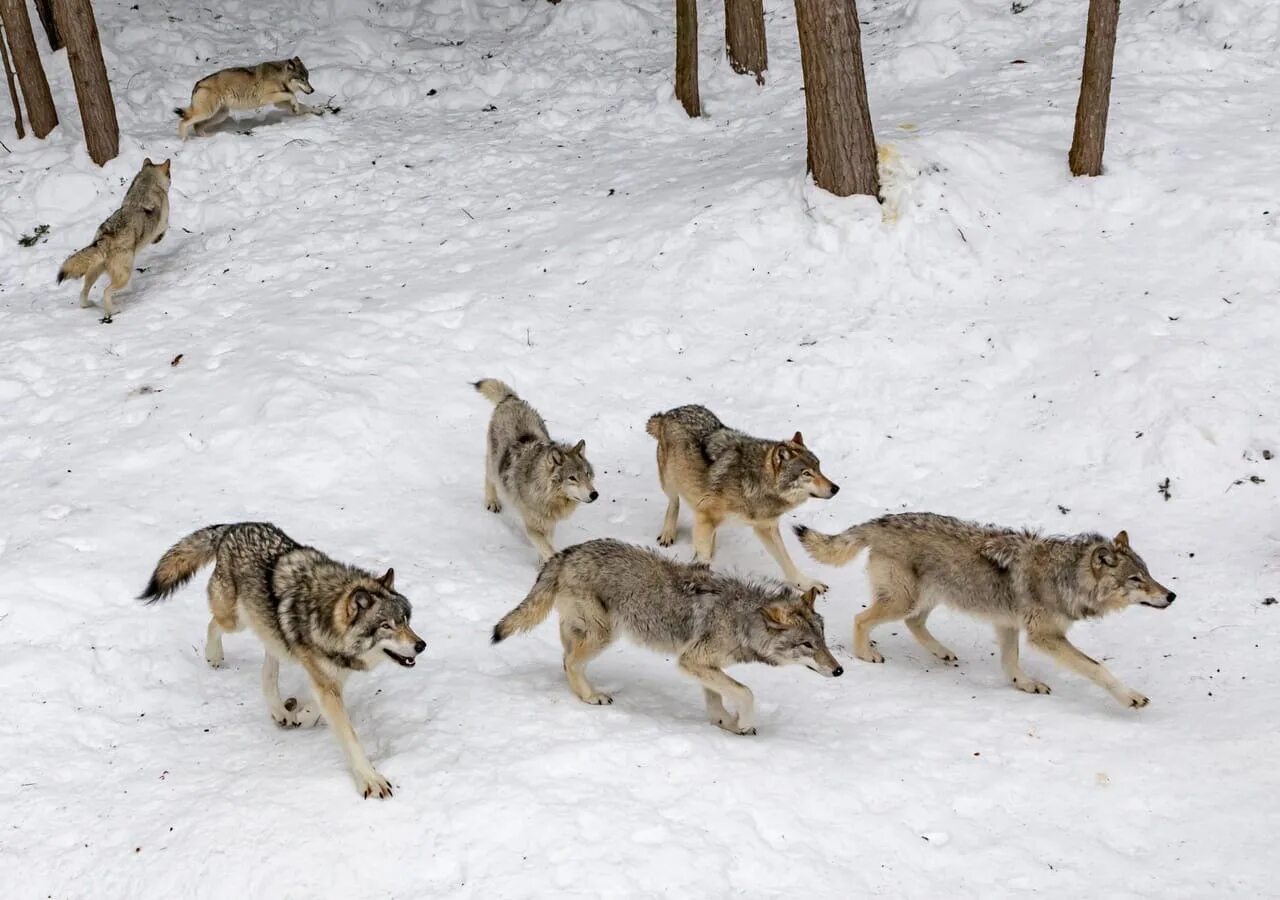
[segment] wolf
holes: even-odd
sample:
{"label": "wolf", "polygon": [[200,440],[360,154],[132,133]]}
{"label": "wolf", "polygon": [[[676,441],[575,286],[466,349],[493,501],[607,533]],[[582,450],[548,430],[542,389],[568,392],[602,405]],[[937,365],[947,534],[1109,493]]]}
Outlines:
{"label": "wolf", "polygon": [[169,215],[170,159],[157,164],[147,158],[129,186],[121,207],[100,225],[91,244],[73,254],[62,263],[57,276],[58,285],[68,278],[84,278],[80,299],[81,308],[90,306],[89,293],[93,285],[104,272],[111,278],[103,298],[104,317],[102,323],[111,323],[114,313],[113,299],[116,292],[124,288],[130,281],[135,254],[146,245],[158,243],[166,233]]}
{"label": "wolf", "polygon": [[[298,543],[269,523],[240,523],[207,526],[183,538],[162,556],[140,598],[151,605],[173,594],[209,561],[215,564],[207,589],[212,616],[208,624],[205,657],[215,669],[223,664],[222,634],[249,627],[264,644],[262,688],[272,719],[281,727],[313,726],[323,713],[342,748],[359,789],[365,797],[391,797],[391,784],[370,764],[346,712],[341,692],[351,672],[366,671],[387,660],[411,669],[426,645],[410,626],[411,602],[395,590],[392,568],[380,577],[334,560],[315,549]],[[279,662],[288,659],[300,664],[309,678],[317,706],[281,700],[278,682]]]}
{"label": "wolf", "polygon": [[611,539],[596,539],[564,549],[544,564],[531,591],[519,605],[499,621],[492,633],[493,644],[539,625],[554,608],[558,610],[565,671],[570,689],[583,702],[596,705],[612,704],[612,698],[596,689],[587,679],[583,668],[623,631],[643,646],[676,656],[680,670],[701,684],[710,723],[735,734],[756,734],[754,698],[749,688],[724,673],[723,668],[734,663],[761,662],[773,666],[799,664],[830,678],[844,674],[825,644],[823,618],[815,611],[815,589],[800,595],[790,586],[742,580],[713,572],[708,565],[679,563],[649,550]]}
{"label": "wolf", "polygon": [[1019,662],[1019,636],[1024,631],[1030,643],[1064,667],[1093,681],[1127,707],[1147,707],[1149,699],[1121,683],[1106,667],[1077,649],[1065,636],[1071,624],[1138,604],[1163,609],[1173,603],[1176,595],[1154,579],[1122,530],[1111,541],[1098,534],[1052,537],[926,513],[906,513],[880,517],[831,536],[798,525],[794,530],[811,557],[821,562],[841,566],[869,548],[868,571],[874,603],[855,618],[854,655],[867,662],[883,662],[883,656],[871,646],[870,631],[878,624],[903,619],[916,640],[935,656],[950,663],[957,657],[931,634],[925,623],[933,608],[941,603],[993,623],[1005,674],[1020,691],[1048,694],[1049,686],[1024,674]]}
{"label": "wolf", "polygon": [[544,562],[556,553],[551,543],[557,523],[570,515],[580,503],[593,503],[599,495],[593,484],[594,471],[585,454],[585,440],[580,440],[572,446],[551,440],[543,418],[510,387],[497,379],[486,378],[473,383],[474,388],[493,403],[495,407],[488,426],[484,495],[486,508],[496,514],[503,508],[500,496],[516,507],[523,520],[527,535]]}
{"label": "wolf", "polygon": [[314,90],[310,83],[308,70],[298,56],[291,59],[264,62],[256,66],[227,68],[199,80],[193,88],[190,106],[174,108],[179,117],[178,136],[185,140],[192,127],[199,136],[226,119],[232,112],[254,110],[269,105],[289,109],[295,114],[320,114],[322,110],[299,103],[296,93],[311,94]]}
{"label": "wolf", "polygon": [[681,496],[692,506],[694,520],[692,536],[696,560],[709,564],[714,554],[715,532],[723,520],[733,516],[749,524],[788,579],[802,590],[827,591],[826,584],[802,574],[789,556],[779,530],[779,518],[811,497],[826,499],[836,496],[840,488],[821,472],[819,460],[806,446],[800,431],[787,441],[759,439],[725,426],[709,409],[698,405],[688,405],[650,416],[645,430],[658,441],[657,464],[660,484],[669,500],[658,544],[670,547],[676,540]]}

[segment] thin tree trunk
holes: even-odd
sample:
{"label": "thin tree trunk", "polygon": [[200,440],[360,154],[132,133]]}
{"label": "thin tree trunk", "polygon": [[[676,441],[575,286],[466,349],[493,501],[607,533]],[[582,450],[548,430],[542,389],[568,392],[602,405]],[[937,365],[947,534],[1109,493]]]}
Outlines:
{"label": "thin tree trunk", "polygon": [[33,0],[34,4],[52,50],[57,51],[64,46],[55,21],[51,0]]}
{"label": "thin tree trunk", "polygon": [[25,129],[13,70],[11,64],[3,28],[0,28],[0,54],[3,58],[3,64],[8,88],[15,115],[15,129],[19,141],[25,137]]}
{"label": "thin tree trunk", "polygon": [[3,20],[13,63],[26,105],[28,120],[36,137],[43,138],[58,124],[57,114],[35,42],[24,0],[0,0],[0,16]]}
{"label": "thin tree trunk", "polygon": [[879,195],[879,184],[876,147],[869,109],[860,42],[860,31],[855,0],[795,0],[805,93],[808,146],[808,168],[818,186],[839,196],[858,194]]}
{"label": "thin tree trunk", "polygon": [[1076,112],[1073,140],[1069,155],[1069,166],[1073,175],[1097,176],[1101,174],[1105,142],[1120,0],[1090,0],[1088,11],[1084,58],[1079,99]]}
{"label": "thin tree trunk", "polygon": [[675,92],[689,117],[700,117],[701,111],[698,78],[698,60],[697,13],[696,0],[676,0],[676,59]]}
{"label": "thin tree trunk", "polygon": [[89,0],[53,0],[55,18],[59,32],[65,41],[89,154],[93,161],[101,166],[118,154],[119,129],[95,20]]}
{"label": "thin tree trunk", "polygon": [[726,53],[732,68],[737,73],[754,75],[758,84],[764,85],[763,73],[767,68],[767,46],[765,29],[763,0],[725,0],[725,31]]}

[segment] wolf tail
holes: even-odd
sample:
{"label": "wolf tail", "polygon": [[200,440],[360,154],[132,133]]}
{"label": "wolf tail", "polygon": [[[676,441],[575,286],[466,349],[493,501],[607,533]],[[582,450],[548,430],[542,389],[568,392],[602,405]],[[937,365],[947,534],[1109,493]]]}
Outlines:
{"label": "wolf tail", "polygon": [[846,564],[868,546],[868,540],[862,526],[855,526],[837,534],[831,535],[818,532],[801,525],[795,525],[793,530],[811,557],[822,563],[838,566]]}
{"label": "wolf tail", "polygon": [[646,424],[646,432],[655,439],[662,440],[662,425],[664,421],[664,414],[658,413],[649,417]]}
{"label": "wolf tail", "polygon": [[150,605],[168,597],[190,580],[199,569],[213,560],[219,538],[231,526],[223,525],[214,525],[199,530],[189,535],[170,548],[160,559],[144,591],[138,598]]}
{"label": "wolf tail", "polygon": [[496,624],[493,630],[491,642],[497,644],[514,634],[531,630],[547,618],[554,606],[557,582],[561,567],[563,554],[557,554],[544,564],[533,587],[523,601]]}
{"label": "wolf tail", "polygon": [[509,398],[520,399],[515,391],[508,385],[498,379],[486,378],[473,383],[473,387],[481,394],[492,402],[495,406]]}
{"label": "wolf tail", "polygon": [[107,253],[96,242],[73,254],[64,261],[57,275],[57,283],[60,284],[68,278],[83,278],[92,268],[105,262]]}

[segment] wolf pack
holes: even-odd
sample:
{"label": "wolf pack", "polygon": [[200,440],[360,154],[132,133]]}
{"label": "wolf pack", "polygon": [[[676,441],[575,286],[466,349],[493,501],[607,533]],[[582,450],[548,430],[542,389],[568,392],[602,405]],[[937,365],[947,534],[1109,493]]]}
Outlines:
{"label": "wolf pack", "polygon": [[[586,666],[620,635],[674,659],[680,671],[701,686],[709,723],[736,735],[757,734],[753,692],[723,670],[735,664],[800,665],[828,678],[845,672],[828,648],[817,600],[829,587],[796,567],[782,538],[781,519],[810,499],[832,499],[840,492],[798,430],[790,439],[759,438],[729,426],[703,405],[685,405],[649,417],[645,430],[656,442],[657,477],[668,502],[656,543],[665,549],[677,541],[682,500],[692,515],[693,560],[685,563],[652,549],[602,537],[556,551],[556,525],[599,496],[585,443],[554,440],[539,412],[502,381],[486,377],[473,387],[494,406],[487,427],[483,495],[486,510],[515,512],[542,564],[527,596],[492,628],[495,645],[558,614],[565,677],[574,696],[592,706],[614,702],[587,679]],[[796,524],[793,532],[813,561],[842,566],[866,551],[872,603],[853,619],[852,652],[865,663],[885,662],[871,637],[875,627],[899,620],[931,655],[949,664],[957,658],[928,628],[929,613],[941,604],[986,621],[994,628],[1003,673],[1019,691],[1048,695],[1050,688],[1020,667],[1021,640],[1106,690],[1125,707],[1141,708],[1150,701],[1068,640],[1070,625],[1136,604],[1166,609],[1176,595],[1153,578],[1126,533],[1049,536],[926,513],[884,515],[830,535]],[[212,562],[205,656],[210,667],[223,666],[223,635],[249,628],[263,643],[262,692],[274,723],[288,729],[328,722],[364,797],[391,797],[393,785],[373,767],[348,717],[342,694],[348,677],[388,661],[412,669],[427,643],[411,626],[412,603],[397,590],[394,569],[377,576],[296,541],[269,522],[202,527],[164,552],[140,598],[150,604],[165,599]],[[82,278],[81,305],[100,276],[108,274],[102,322],[112,321],[115,294],[129,282],[135,253],[163,238],[168,223],[170,163],[146,159],[119,209],[100,226],[92,243],[63,262],[57,279]],[[217,72],[195,83],[189,107],[178,108],[180,137],[203,134],[235,112],[275,105],[298,115],[321,112],[298,102],[297,95],[313,93],[306,65],[298,57]],[[748,579],[712,569],[717,530],[727,522],[749,525],[781,571],[782,580]],[[311,699],[282,698],[278,673],[283,660],[301,666],[311,684]]]}

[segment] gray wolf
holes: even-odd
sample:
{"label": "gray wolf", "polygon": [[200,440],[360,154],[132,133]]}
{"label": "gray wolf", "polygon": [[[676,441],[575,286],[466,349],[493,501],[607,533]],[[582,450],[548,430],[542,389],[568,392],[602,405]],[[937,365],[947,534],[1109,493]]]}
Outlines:
{"label": "gray wolf", "polygon": [[[336,561],[310,547],[299,544],[274,525],[260,522],[208,526],[182,539],[163,555],[140,599],[152,604],[169,596],[189,580],[204,564],[215,563],[207,589],[212,616],[207,629],[206,660],[215,668],[223,664],[222,634],[249,628],[261,639],[265,652],[261,683],[271,718],[281,727],[315,726],[322,712],[338,739],[357,784],[364,796],[391,797],[391,784],[372,767],[349,720],[342,698],[344,684],[351,672],[368,671],[387,659],[409,669],[426,645],[410,626],[411,603],[395,589],[392,568],[380,577]],[[309,678],[317,706],[281,700],[278,682],[279,662],[288,659],[300,664]]]}
{"label": "gray wolf", "polygon": [[[799,664],[825,676],[840,676],[844,671],[826,647],[822,618],[814,609],[815,590],[800,594],[787,585],[745,581],[712,572],[707,565],[678,563],[658,553],[610,539],[598,539],[566,548],[544,564],[528,596],[496,625],[491,639],[494,644],[539,625],[554,608],[559,614],[565,671],[571,691],[586,704],[612,704],[612,698],[596,689],[587,679],[583,668],[623,631],[643,646],[676,656],[680,670],[703,685],[707,714],[712,724],[736,734],[756,734],[753,692],[722,671],[726,665],[759,661],[773,666]],[[731,703],[734,712],[727,712],[724,701]]]}
{"label": "gray wolf", "polygon": [[818,458],[805,445],[800,431],[787,441],[759,439],[726,426],[704,406],[688,405],[650,416],[645,430],[658,441],[657,464],[661,486],[669,501],[658,543],[663,547],[675,543],[681,496],[691,506],[694,517],[692,536],[696,560],[709,564],[714,554],[716,528],[727,518],[735,517],[750,525],[789,581],[803,590],[813,588],[825,593],[827,585],[801,574],[788,554],[779,531],[779,518],[811,497],[830,499],[840,488],[822,474]]}
{"label": "gray wolf", "polygon": [[121,207],[100,225],[91,244],[65,260],[56,276],[58,285],[68,278],[84,278],[80,299],[81,308],[90,306],[89,291],[104,271],[111,280],[103,296],[104,323],[111,321],[114,314],[113,298],[116,292],[124,288],[130,280],[135,255],[143,246],[160,242],[166,232],[169,214],[170,160],[157,164],[147,158],[129,186]]}
{"label": "gray wolf", "polygon": [[1005,673],[1020,691],[1049,694],[1049,686],[1026,675],[1019,665],[1019,636],[1024,631],[1030,643],[1064,667],[1093,681],[1127,707],[1145,707],[1150,700],[1122,684],[1106,667],[1077,649],[1065,636],[1073,622],[1093,618],[1137,604],[1163,609],[1173,603],[1176,595],[1153,579],[1123,530],[1111,541],[1096,533],[1054,538],[922,512],[883,516],[831,536],[798,525],[794,530],[813,559],[833,565],[844,565],[867,548],[873,604],[855,618],[854,653],[864,661],[883,662],[883,656],[871,646],[870,631],[878,624],[903,619],[916,640],[940,660],[954,661],[956,656],[932,636],[925,623],[933,607],[944,604],[993,623]]}
{"label": "gray wolf", "polygon": [[593,484],[594,470],[585,455],[585,441],[580,440],[572,446],[552,440],[542,417],[507,385],[497,379],[482,379],[472,385],[495,406],[488,428],[484,494],[486,508],[495,514],[502,510],[502,498],[513,504],[522,517],[527,535],[544,562],[556,553],[551,543],[557,523],[570,515],[580,503],[593,503],[599,496]]}
{"label": "gray wolf", "polygon": [[269,105],[289,109],[296,115],[305,113],[320,114],[321,110],[299,103],[296,93],[311,94],[314,90],[309,81],[309,72],[298,56],[291,59],[265,62],[256,66],[227,68],[199,80],[193,88],[190,106],[174,110],[182,118],[178,126],[178,135],[185,140],[192,127],[199,135],[226,119],[232,112],[253,110]]}

